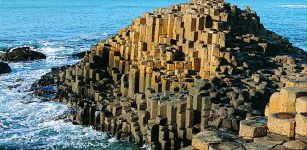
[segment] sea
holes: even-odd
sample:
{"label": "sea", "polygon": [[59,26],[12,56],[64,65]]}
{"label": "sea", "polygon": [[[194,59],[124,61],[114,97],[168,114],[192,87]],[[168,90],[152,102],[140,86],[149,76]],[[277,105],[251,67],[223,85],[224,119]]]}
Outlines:
{"label": "sea", "polygon": [[[16,63],[8,63],[12,69],[12,73],[0,75],[0,149],[44,149],[48,150],[61,149],[108,149],[119,150],[146,149],[146,144],[140,147],[128,142],[121,142],[110,136],[106,133],[96,131],[89,127],[74,125],[66,120],[64,116],[70,113],[71,110],[65,104],[56,102],[47,101],[37,98],[30,90],[31,84],[37,80],[43,75],[50,71],[52,67],[74,64],[81,60],[70,55],[90,49],[90,46],[115,34],[119,29],[131,24],[133,18],[143,15],[144,12],[174,4],[188,2],[187,0],[0,0],[0,52],[4,52],[11,48],[19,46],[30,46],[34,49],[47,55],[47,59],[39,61]],[[269,29],[290,40],[294,45],[307,51],[307,0],[225,0],[243,9],[248,5],[261,17],[261,21],[267,29]]]}

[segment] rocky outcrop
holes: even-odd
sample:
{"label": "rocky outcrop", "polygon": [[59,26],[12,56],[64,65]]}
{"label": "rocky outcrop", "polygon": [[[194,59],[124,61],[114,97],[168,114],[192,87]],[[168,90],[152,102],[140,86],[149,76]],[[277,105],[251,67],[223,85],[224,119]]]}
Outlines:
{"label": "rocky outcrop", "polygon": [[[192,2],[175,5],[165,8],[157,9],[150,13],[145,13],[142,17],[134,19],[131,25],[119,31],[115,36],[101,42],[91,48],[89,53],[78,64],[60,69],[44,76],[33,88],[41,93],[55,94],[53,100],[67,103],[76,110],[76,114],[69,116],[70,120],[77,124],[86,125],[92,125],[95,129],[108,132],[123,140],[128,139],[138,144],[146,143],[153,149],[179,149],[192,144],[194,138],[198,133],[205,132],[209,129],[214,130],[209,133],[219,137],[213,137],[228,143],[218,143],[211,148],[228,147],[227,146],[240,149],[249,146],[255,148],[259,145],[245,145],[232,140],[240,140],[239,136],[227,140],[223,140],[224,135],[214,131],[222,128],[235,133],[239,131],[240,121],[253,116],[263,116],[265,107],[270,98],[271,94],[282,89],[288,80],[306,79],[306,52],[292,46],[286,39],[264,28],[255,12],[249,9],[242,10],[221,0],[193,0]],[[255,121],[244,122],[245,129],[241,132],[248,136],[257,137],[266,135],[266,126]],[[258,141],[261,146],[271,148],[284,142],[269,142],[265,143]],[[43,91],[51,86],[57,86],[57,91]],[[197,143],[209,140],[200,138]]]}
{"label": "rocky outcrop", "polygon": [[11,72],[11,69],[7,63],[1,62],[0,63],[0,74],[9,73]]}
{"label": "rocky outcrop", "polygon": [[1,55],[0,56],[0,60],[3,61],[12,61],[16,62],[21,61],[31,61],[35,60],[46,59],[46,56],[43,54],[39,52],[30,50],[30,47],[20,47],[12,49],[10,51]]}

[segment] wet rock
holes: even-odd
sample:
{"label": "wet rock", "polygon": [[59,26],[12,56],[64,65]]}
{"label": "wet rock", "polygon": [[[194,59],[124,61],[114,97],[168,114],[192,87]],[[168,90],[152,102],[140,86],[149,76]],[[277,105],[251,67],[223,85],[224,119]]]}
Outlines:
{"label": "wet rock", "polygon": [[7,63],[1,62],[0,63],[0,74],[9,73],[11,72],[11,69]]}
{"label": "wet rock", "polygon": [[0,60],[3,61],[11,61],[15,62],[24,61],[31,61],[43,59],[46,59],[46,55],[43,54],[39,52],[31,50],[30,47],[20,47],[12,49],[10,51],[4,54],[0,55]]}
{"label": "wet rock", "polygon": [[20,84],[16,84],[14,85],[10,85],[9,84],[8,89],[10,89],[16,88],[22,85]]}

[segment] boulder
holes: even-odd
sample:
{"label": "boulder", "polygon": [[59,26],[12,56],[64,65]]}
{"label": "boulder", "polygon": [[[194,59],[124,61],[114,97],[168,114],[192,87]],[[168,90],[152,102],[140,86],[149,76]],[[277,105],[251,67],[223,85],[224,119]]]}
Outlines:
{"label": "boulder", "polygon": [[46,56],[43,54],[39,52],[30,50],[32,48],[28,47],[20,47],[12,49],[10,51],[4,54],[0,55],[0,61],[12,61],[16,62],[21,61],[31,61],[43,59],[46,59]]}
{"label": "boulder", "polygon": [[0,74],[8,73],[11,72],[11,69],[7,63],[1,62],[0,63]]}

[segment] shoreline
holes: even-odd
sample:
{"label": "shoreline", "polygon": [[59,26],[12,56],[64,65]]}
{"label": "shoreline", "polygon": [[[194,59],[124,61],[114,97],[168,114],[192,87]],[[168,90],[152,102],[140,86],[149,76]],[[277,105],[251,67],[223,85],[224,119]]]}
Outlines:
{"label": "shoreline", "polygon": [[[193,144],[193,137],[202,132],[209,132],[215,135],[220,133],[218,129],[226,128],[225,134],[230,130],[229,136],[239,131],[240,121],[253,116],[264,116],[264,110],[272,94],[283,88],[287,81],[300,78],[304,80],[304,71],[306,72],[305,52],[297,48],[292,47],[290,43],[275,33],[265,30],[259,21],[259,17],[248,8],[244,11],[221,1],[210,1],[194,0],[193,2],[173,5],[168,8],[157,9],[152,13],[146,13],[140,18],[134,19],[133,24],[119,31],[117,35],[99,43],[91,49],[81,62],[70,67],[52,71],[52,73],[46,75],[33,87],[37,95],[56,94],[53,100],[64,102],[76,109],[77,114],[69,117],[74,123],[82,125],[93,125],[95,129],[108,132],[123,140],[131,138],[133,142],[141,145],[148,144],[153,149],[179,149]],[[44,90],[48,86],[57,86],[58,92]],[[243,147],[244,142],[237,142],[229,145]],[[263,99],[259,103],[258,99]]]}

